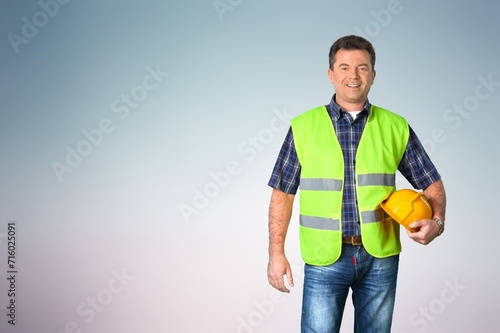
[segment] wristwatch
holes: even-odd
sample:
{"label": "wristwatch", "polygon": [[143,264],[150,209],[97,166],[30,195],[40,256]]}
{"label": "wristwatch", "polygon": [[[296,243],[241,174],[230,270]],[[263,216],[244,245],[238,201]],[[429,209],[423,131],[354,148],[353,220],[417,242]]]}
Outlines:
{"label": "wristwatch", "polygon": [[439,231],[437,235],[438,236],[440,236],[444,231],[444,224],[439,218],[435,217],[432,219],[437,223],[439,227]]}

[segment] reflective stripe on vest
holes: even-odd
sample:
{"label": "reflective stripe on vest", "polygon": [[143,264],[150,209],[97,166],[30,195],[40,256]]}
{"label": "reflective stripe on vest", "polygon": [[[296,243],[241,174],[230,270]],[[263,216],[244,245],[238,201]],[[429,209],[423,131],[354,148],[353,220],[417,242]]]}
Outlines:
{"label": "reflective stripe on vest", "polygon": [[358,178],[358,186],[394,186],[395,184],[395,174],[383,174],[379,173],[381,174],[362,174],[358,175],[357,180]]}
{"label": "reflective stripe on vest", "polygon": [[341,179],[316,178],[300,178],[300,186],[302,190],[307,190],[330,191],[342,191],[342,183],[343,183]]}
{"label": "reflective stripe on vest", "polygon": [[382,216],[384,216],[384,214],[383,210],[379,209],[380,210],[362,211],[361,214],[362,223],[373,223],[378,222],[382,219],[379,218]]}
{"label": "reflective stripe on vest", "polygon": [[299,218],[301,226],[309,228],[324,230],[340,230],[340,219],[334,219],[321,217],[309,216],[301,214]]}

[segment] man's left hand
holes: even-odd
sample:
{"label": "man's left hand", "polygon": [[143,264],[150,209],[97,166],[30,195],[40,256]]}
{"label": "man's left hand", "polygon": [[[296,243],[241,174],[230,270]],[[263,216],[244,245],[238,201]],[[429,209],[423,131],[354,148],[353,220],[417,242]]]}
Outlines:
{"label": "man's left hand", "polygon": [[413,232],[406,229],[408,236],[416,242],[421,244],[426,245],[436,238],[439,232],[439,227],[435,220],[429,219],[431,220],[418,220],[411,223],[409,227],[417,231]]}

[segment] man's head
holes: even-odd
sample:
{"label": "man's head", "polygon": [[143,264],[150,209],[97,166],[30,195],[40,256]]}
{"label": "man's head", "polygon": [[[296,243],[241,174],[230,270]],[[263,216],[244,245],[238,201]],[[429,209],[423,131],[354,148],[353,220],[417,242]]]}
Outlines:
{"label": "man's head", "polygon": [[332,45],[329,55],[329,60],[330,66],[328,72],[330,80],[334,86],[336,94],[336,102],[347,111],[358,111],[362,109],[367,99],[372,84],[376,74],[374,69],[375,61],[375,52],[373,47],[370,42],[361,37],[352,35],[340,38]]}

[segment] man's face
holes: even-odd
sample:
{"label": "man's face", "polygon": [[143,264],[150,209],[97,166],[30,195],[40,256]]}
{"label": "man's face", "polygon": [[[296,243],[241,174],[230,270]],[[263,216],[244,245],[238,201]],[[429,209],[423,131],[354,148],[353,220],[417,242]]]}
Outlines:
{"label": "man's face", "polygon": [[347,50],[341,49],[336,53],[333,69],[329,69],[328,73],[330,80],[334,86],[336,94],[336,103],[347,111],[360,111],[367,99],[370,89],[375,77],[375,72],[372,67],[369,54],[366,50]]}

